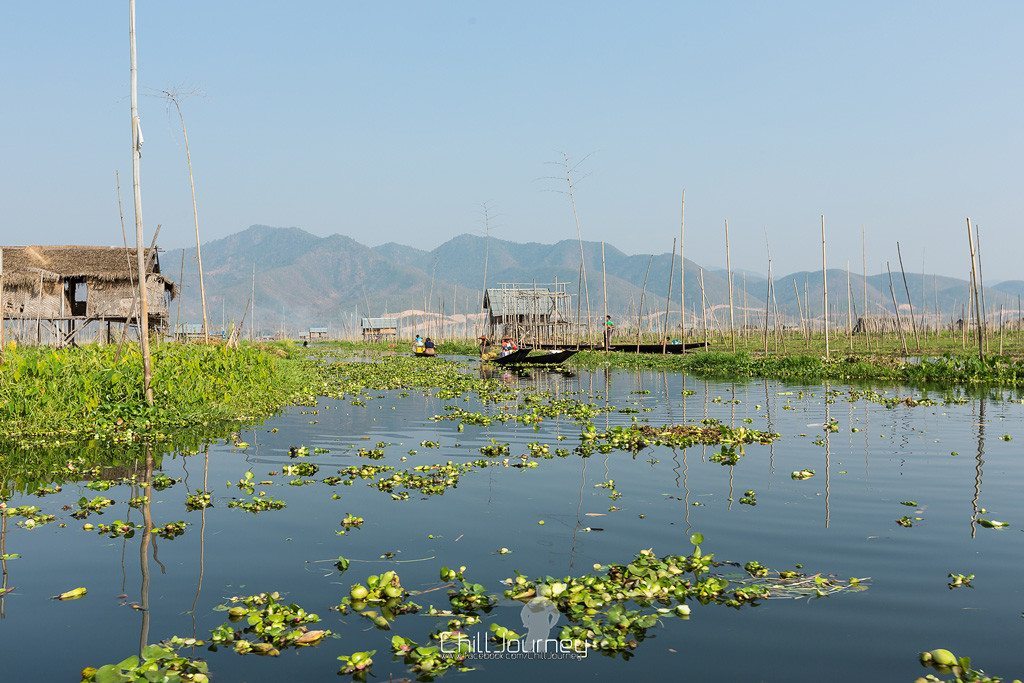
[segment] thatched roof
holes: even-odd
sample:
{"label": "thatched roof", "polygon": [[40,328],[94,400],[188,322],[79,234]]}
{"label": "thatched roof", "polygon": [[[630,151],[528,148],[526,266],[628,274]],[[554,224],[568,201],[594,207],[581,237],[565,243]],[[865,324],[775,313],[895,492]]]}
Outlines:
{"label": "thatched roof", "polygon": [[[65,245],[61,246],[20,246],[2,247],[4,280],[10,286],[27,286],[38,282],[40,277],[51,282],[74,278],[83,278],[94,281],[115,282],[128,282],[136,276],[136,250],[119,247]],[[160,274],[159,261],[152,249],[145,249],[146,256],[152,258],[149,273],[156,276],[170,290],[175,286]]]}

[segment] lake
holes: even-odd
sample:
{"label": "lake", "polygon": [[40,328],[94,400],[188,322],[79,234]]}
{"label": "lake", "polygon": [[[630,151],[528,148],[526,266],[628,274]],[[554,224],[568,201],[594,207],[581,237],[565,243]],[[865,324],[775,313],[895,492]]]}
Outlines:
{"label": "lake", "polygon": [[[293,407],[198,454],[167,453],[158,469],[179,483],[150,494],[149,512],[155,525],[184,519],[187,531],[173,540],[137,533],[127,540],[82,530],[83,523],[142,522],[144,511],[127,506],[143,490],[125,484],[98,492],[71,480],[53,495],[16,494],[7,506],[37,505],[58,519],[29,530],[6,518],[2,552],[21,555],[5,562],[4,585],[14,589],[0,600],[0,659],[4,680],[77,680],[82,666],[119,662],[140,647],[176,635],[204,638],[227,617],[215,608],[233,597],[274,590],[313,613],[336,635],[313,647],[283,650],[279,657],[240,656],[228,648],[183,650],[184,655],[206,658],[215,681],[334,680],[338,655],[376,649],[372,671],[377,679],[416,677],[390,651],[392,634],[423,641],[446,620],[425,615],[426,607],[449,608],[438,569],[466,565],[466,576],[500,598],[478,630],[494,623],[522,631],[521,603],[503,598],[503,581],[519,571],[532,577],[592,574],[595,563],[626,563],[646,547],[659,555],[691,553],[690,534],[704,534],[703,548],[717,559],[861,580],[864,590],[840,592],[821,599],[771,599],[739,609],[694,603],[689,619],[666,618],[649,630],[628,659],[590,651],[585,658],[496,658],[471,661],[474,672],[449,671],[444,679],[503,681],[649,677],[763,681],[877,680],[906,682],[927,673],[916,658],[919,651],[946,647],[994,675],[1020,676],[1024,663],[1018,647],[1024,637],[1024,502],[1024,465],[1020,453],[1024,408],[1014,395],[980,393],[952,403],[887,407],[875,400],[849,397],[846,385],[796,386],[770,381],[730,383],[659,372],[535,372],[495,374],[508,385],[616,407],[593,420],[598,430],[635,421],[664,425],[713,419],[781,434],[772,445],[749,445],[733,467],[710,460],[720,447],[667,448],[531,459],[537,467],[474,467],[442,494],[397,500],[365,478],[334,487],[319,481],[350,465],[412,466],[479,460],[482,446],[508,443],[513,464],[532,442],[571,450],[580,443],[580,425],[567,418],[545,420],[538,429],[512,421],[481,426],[429,419],[451,406],[496,415],[503,406],[436,397],[419,390],[371,392],[372,401],[321,399],[315,407]],[[378,630],[365,617],[331,611],[357,581],[393,569],[424,610],[395,618],[389,631]],[[266,496],[285,501],[287,508],[254,514],[226,505],[233,498],[250,498],[235,485],[249,470]],[[100,494],[115,504],[81,521],[62,508]],[[213,508],[185,511],[186,494],[204,485],[213,493]],[[269,475],[301,461],[319,466],[315,476]],[[949,573],[975,574],[971,587],[948,588]],[[66,603],[50,597],[81,585],[88,595]],[[365,523],[339,536],[345,514],[358,515]],[[921,396],[920,390],[886,388],[886,397]],[[383,459],[359,457],[359,449],[374,450],[382,441]],[[984,528],[977,519],[1007,521],[1007,529]],[[333,566],[339,555],[351,560],[344,574]],[[308,446],[308,457],[291,458],[289,450]],[[806,468],[815,476],[799,481],[790,474]],[[739,503],[752,488],[757,505]],[[295,478],[318,480],[310,485],[288,485]],[[133,471],[145,473],[141,455]]]}

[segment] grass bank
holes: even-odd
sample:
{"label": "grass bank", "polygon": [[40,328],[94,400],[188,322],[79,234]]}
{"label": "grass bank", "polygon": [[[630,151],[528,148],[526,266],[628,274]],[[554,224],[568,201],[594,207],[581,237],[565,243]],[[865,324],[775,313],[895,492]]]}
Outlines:
{"label": "grass bank", "polygon": [[569,360],[574,366],[589,369],[609,367],[627,369],[655,369],[676,371],[701,376],[727,379],[738,378],[767,378],[796,381],[886,381],[917,386],[932,385],[972,385],[987,384],[1009,386],[1024,385],[1024,362],[1008,357],[989,356],[983,361],[975,356],[949,355],[908,360],[888,355],[860,356],[842,356],[835,353],[829,361],[820,355],[794,353],[783,355],[755,355],[742,351],[735,353],[728,352],[702,351],[678,355],[611,353],[583,351]]}
{"label": "grass bank", "polygon": [[153,349],[155,405],[148,406],[143,391],[141,356],[137,347],[125,347],[119,359],[114,346],[93,345],[71,348],[23,347],[8,349],[0,369],[0,428],[7,439],[24,443],[53,443],[84,438],[120,442],[165,440],[171,430],[215,425],[223,422],[256,420],[269,414],[288,401],[303,387],[309,373],[294,344],[284,342],[269,344],[243,345],[235,349],[212,345],[155,344]]}

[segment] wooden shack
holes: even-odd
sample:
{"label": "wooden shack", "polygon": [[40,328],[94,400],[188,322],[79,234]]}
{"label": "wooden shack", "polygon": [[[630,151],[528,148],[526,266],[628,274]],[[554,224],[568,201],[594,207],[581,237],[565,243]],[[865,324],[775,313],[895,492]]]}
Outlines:
{"label": "wooden shack", "polygon": [[384,341],[397,339],[399,331],[399,321],[395,318],[362,318],[361,323],[362,339],[365,341]]}
{"label": "wooden shack", "polygon": [[312,340],[325,340],[329,338],[329,328],[325,326],[313,327],[308,328],[308,332],[307,339]]}
{"label": "wooden shack", "polygon": [[571,297],[566,291],[566,282],[558,282],[544,286],[508,283],[501,283],[498,287],[485,289],[483,307],[487,311],[488,337],[495,341],[507,336],[528,344],[567,343],[570,332]]}
{"label": "wooden shack", "polygon": [[[94,322],[100,324],[100,334],[109,337],[111,324],[134,325],[138,323],[137,271],[136,250],[118,247],[80,246],[2,246],[2,319],[18,331],[22,340],[62,345],[71,342]],[[161,274],[157,249],[145,249],[148,266],[146,280],[150,329],[159,334],[167,333],[170,302],[177,293],[175,284]]]}

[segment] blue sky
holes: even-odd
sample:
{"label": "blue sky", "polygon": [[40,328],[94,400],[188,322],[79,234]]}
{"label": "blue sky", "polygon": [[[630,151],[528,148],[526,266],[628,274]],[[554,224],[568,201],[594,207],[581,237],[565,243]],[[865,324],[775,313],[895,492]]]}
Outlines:
{"label": "blue sky", "polygon": [[[687,190],[687,256],[707,265],[723,264],[722,222],[729,218],[735,267],[764,271],[764,228],[768,228],[778,273],[819,267],[818,214],[827,215],[831,264],[860,266],[860,225],[868,231],[869,270],[877,272],[901,240],[907,267],[963,276],[968,266],[964,217],[970,214],[981,227],[987,281],[1020,277],[1024,86],[1024,3],[1014,2],[956,4],[927,2],[546,3],[162,2],[138,0],[140,87],[144,95],[172,86],[203,93],[185,102],[204,236],[213,239],[257,223],[301,227],[318,234],[344,233],[371,245],[394,240],[428,249],[461,232],[481,232],[480,203],[489,200],[500,214],[500,235],[539,242],[576,237],[571,214],[558,184],[543,180],[562,150],[587,159],[577,198],[586,239],[606,240],[631,253],[669,250],[678,231],[679,191]],[[127,2],[8,2],[0,6],[0,216],[3,243],[119,243],[113,173],[120,170],[126,206],[130,206]],[[179,247],[191,241],[191,207],[179,126],[159,97],[143,96],[141,106],[145,139],[142,174],[147,233],[162,222],[161,245]]]}

